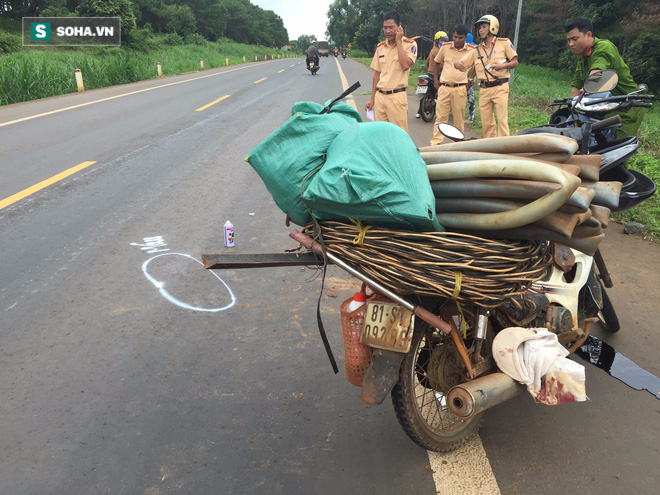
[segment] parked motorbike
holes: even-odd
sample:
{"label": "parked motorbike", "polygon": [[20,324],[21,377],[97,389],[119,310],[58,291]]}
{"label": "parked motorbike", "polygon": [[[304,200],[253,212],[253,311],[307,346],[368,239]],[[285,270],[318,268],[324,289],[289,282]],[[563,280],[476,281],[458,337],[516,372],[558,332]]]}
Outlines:
{"label": "parked motorbike", "polygon": [[[519,394],[525,387],[497,369],[493,361],[492,340],[500,330],[508,327],[545,328],[558,335],[559,342],[572,352],[579,348],[589,334],[591,325],[600,318],[607,330],[614,333],[620,329],[618,319],[599,279],[611,288],[611,280],[599,250],[592,256],[553,242],[545,243],[553,254],[551,267],[542,278],[532,284],[521,298],[491,309],[475,304],[456,304],[452,299],[440,297],[418,297],[415,303],[390,291],[368,276],[325,251],[310,238],[292,233],[292,237],[356,277],[389,301],[415,314],[409,351],[403,353],[396,349],[398,338],[404,338],[410,330],[403,325],[391,347],[375,348],[369,366],[363,375],[362,399],[370,405],[381,404],[390,392],[397,417],[404,431],[415,443],[428,450],[443,452],[454,450],[476,434],[485,417],[486,410]],[[388,313],[388,305],[381,300],[367,301],[364,319],[363,337],[373,319]],[[465,139],[459,130],[447,124],[440,124],[440,132],[455,140]],[[465,329],[463,338],[457,330],[463,324]],[[399,314],[390,308],[389,315]],[[433,319],[438,314],[442,320]],[[600,128],[595,122],[592,127]]]}
{"label": "parked motorbike", "polygon": [[[319,231],[293,231],[289,236],[313,252],[281,255],[249,255],[219,265],[220,255],[203,255],[206,268],[235,268],[251,266],[306,265],[325,262],[334,264],[361,281],[375,293],[367,301],[353,331],[359,335],[357,344],[373,348],[373,352],[360,377],[362,400],[371,405],[379,405],[391,394],[396,415],[404,431],[418,445],[431,451],[446,452],[459,448],[479,431],[487,410],[519,394],[525,387],[508,375],[499,371],[494,361],[492,343],[496,333],[508,327],[544,328],[556,334],[560,343],[572,353],[587,339],[592,323],[605,314],[606,327],[610,332],[618,331],[618,322],[608,317],[606,313],[616,316],[599,279],[608,280],[606,267],[597,249],[593,256],[554,242],[544,241],[540,244],[544,275],[526,287],[526,292],[499,305],[488,307],[467,295],[459,305],[454,296],[412,294],[408,296],[399,295],[375,279],[380,266],[361,271],[330,250],[328,237],[321,243],[314,240]],[[439,124],[440,132],[454,140],[465,139],[460,131],[447,124]],[[379,238],[389,251],[396,244],[402,253],[410,248],[399,244],[388,235]],[[369,227],[356,226],[355,231],[366,237]],[[352,232],[344,237],[349,247],[355,244]],[[434,260],[430,253],[423,251],[424,263]],[[485,261],[500,266],[500,257],[492,256],[496,261]],[[321,334],[328,351],[327,339],[322,329]],[[455,272],[457,286],[460,292],[459,275]],[[396,263],[398,258],[388,255]]]}
{"label": "parked motorbike", "polygon": [[436,112],[437,91],[434,85],[432,76],[427,75],[420,75],[418,78],[418,85],[416,93],[421,96],[419,111],[421,118],[426,122],[431,122],[435,120]]}
{"label": "parked motorbike", "polygon": [[316,56],[312,58],[308,58],[307,61],[307,69],[312,73],[310,74],[315,75],[319,69],[319,60]]}
{"label": "parked motorbike", "polygon": [[551,115],[548,125],[535,127],[524,130],[519,134],[549,133],[559,134],[574,138],[580,146],[579,154],[600,154],[601,158],[600,181],[617,181],[623,184],[618,206],[614,211],[621,211],[631,208],[649,198],[655,193],[656,185],[652,180],[640,172],[625,167],[625,162],[636,154],[640,144],[635,136],[616,139],[616,127],[620,120],[618,116],[606,118],[607,114],[614,112],[625,112],[634,107],[652,108],[654,95],[646,94],[648,89],[646,85],[638,85],[637,90],[627,95],[615,96],[610,92],[618,83],[618,75],[613,69],[601,71],[585,82],[585,92],[576,97],[555,100],[550,106],[558,107]]}

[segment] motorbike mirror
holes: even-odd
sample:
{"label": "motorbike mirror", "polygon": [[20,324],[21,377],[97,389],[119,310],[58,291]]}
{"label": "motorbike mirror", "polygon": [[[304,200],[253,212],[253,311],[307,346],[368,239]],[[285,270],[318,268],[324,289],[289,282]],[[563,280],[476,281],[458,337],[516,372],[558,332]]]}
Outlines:
{"label": "motorbike mirror", "polygon": [[618,83],[618,75],[614,69],[606,69],[592,74],[585,80],[584,87],[585,92],[592,93],[605,92],[610,91],[616,87]]}
{"label": "motorbike mirror", "polygon": [[465,139],[464,134],[457,128],[449,124],[445,123],[439,123],[438,126],[439,131],[446,137],[454,141],[460,141]]}
{"label": "motorbike mirror", "polygon": [[636,88],[636,93],[642,93],[644,94],[648,92],[648,86],[645,84],[638,84]]}

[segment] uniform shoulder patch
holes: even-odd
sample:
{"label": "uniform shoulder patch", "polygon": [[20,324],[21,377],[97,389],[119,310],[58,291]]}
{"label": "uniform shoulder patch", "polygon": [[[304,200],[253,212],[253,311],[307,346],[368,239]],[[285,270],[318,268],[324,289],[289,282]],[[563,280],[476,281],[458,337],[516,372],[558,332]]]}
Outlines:
{"label": "uniform shoulder patch", "polygon": [[377,44],[377,46],[382,46],[388,41],[386,40],[383,41]]}
{"label": "uniform shoulder patch", "polygon": [[403,40],[409,42],[415,42],[415,40],[411,38],[404,37]]}

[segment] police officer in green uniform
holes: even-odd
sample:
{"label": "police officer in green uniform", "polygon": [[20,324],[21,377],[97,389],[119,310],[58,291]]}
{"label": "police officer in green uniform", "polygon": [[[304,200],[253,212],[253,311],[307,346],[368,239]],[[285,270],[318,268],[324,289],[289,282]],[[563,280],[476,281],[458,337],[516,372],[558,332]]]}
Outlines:
{"label": "police officer in green uniform", "polygon": [[[620,55],[616,46],[610,41],[597,38],[593,36],[593,24],[588,18],[578,17],[565,27],[569,47],[572,53],[578,57],[577,67],[571,82],[572,86],[571,96],[576,96],[581,93],[584,82],[589,75],[600,70],[613,69],[617,72],[619,81],[617,87],[612,91],[612,95],[625,95],[636,90],[636,84],[631,76],[629,68]],[[627,112],[620,112],[622,122],[616,133],[618,138],[635,135],[641,124],[643,117],[643,108],[633,107]],[[614,111],[613,116],[619,113]]]}

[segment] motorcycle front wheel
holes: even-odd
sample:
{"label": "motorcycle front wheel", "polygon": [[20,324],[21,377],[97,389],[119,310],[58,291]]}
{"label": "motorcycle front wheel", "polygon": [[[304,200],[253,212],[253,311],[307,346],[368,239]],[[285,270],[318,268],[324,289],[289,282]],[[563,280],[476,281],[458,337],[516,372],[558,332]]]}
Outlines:
{"label": "motorcycle front wheel", "polygon": [[454,386],[464,382],[464,368],[459,354],[451,338],[417,319],[411,349],[401,364],[399,381],[392,391],[392,400],[398,420],[406,434],[418,445],[428,450],[438,452],[448,452],[456,449],[476,435],[485,417],[484,412],[465,420],[454,415],[448,407],[447,396],[450,389]]}
{"label": "motorcycle front wheel", "polygon": [[431,122],[435,119],[436,111],[436,103],[435,98],[431,95],[427,93],[423,97],[421,101],[420,110],[421,108],[420,114],[422,119],[426,122]]}

